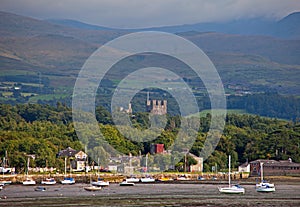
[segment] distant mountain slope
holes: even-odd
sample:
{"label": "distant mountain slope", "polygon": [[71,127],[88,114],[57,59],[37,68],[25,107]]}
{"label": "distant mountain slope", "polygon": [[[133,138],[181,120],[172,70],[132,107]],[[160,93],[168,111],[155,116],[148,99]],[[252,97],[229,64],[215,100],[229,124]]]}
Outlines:
{"label": "distant mountain slope", "polygon": [[47,19],[46,21],[51,23],[54,24],[68,26],[74,28],[82,29],[95,30],[118,30],[116,29],[105,27],[84,23],[76,20],[68,19]]}
{"label": "distant mountain slope", "polygon": [[[227,22],[215,23],[202,23],[181,25],[158,27],[138,29],[128,29],[123,31],[150,31],[150,30],[167,32],[174,33],[179,33],[191,31],[206,32],[214,32],[231,34],[250,35],[269,35],[274,37],[283,38],[300,39],[300,12],[296,12],[289,15],[278,21],[262,18],[240,19]],[[96,30],[121,30],[117,29],[111,28],[88,24],[79,21],[62,19],[51,19],[47,21],[55,24],[67,26],[75,28],[83,29]]]}
{"label": "distant mountain slope", "polygon": [[[12,14],[4,12],[0,12],[0,76],[12,69],[17,70],[32,71],[55,74],[66,78],[75,78],[84,61],[102,44],[119,36],[130,32],[125,30],[100,30],[100,27],[96,30],[83,28],[76,28],[64,25],[59,25],[44,21]],[[202,32],[195,31],[191,32],[182,32],[177,34],[192,41],[202,49],[210,57],[220,73],[225,84],[233,83],[256,87],[257,86],[275,88],[285,93],[299,94],[300,82],[299,84],[300,70],[300,40],[294,40],[277,38],[268,36],[250,35],[228,34],[212,32]],[[299,15],[295,14],[287,17],[278,23],[282,25],[282,27],[289,28],[295,33],[299,30],[292,25],[298,25],[298,21],[292,24],[293,21],[297,21]],[[157,66],[164,60],[151,60],[145,61],[148,65],[156,61]],[[122,76],[127,69],[125,64],[121,71],[114,73]],[[64,83],[55,77],[53,86]],[[236,22],[234,27],[238,28],[246,23]],[[258,24],[264,25],[264,22],[257,23],[253,20],[253,27]],[[180,68],[180,72],[184,74],[184,69]],[[247,30],[251,31],[249,24]],[[168,67],[175,67],[173,64]]]}

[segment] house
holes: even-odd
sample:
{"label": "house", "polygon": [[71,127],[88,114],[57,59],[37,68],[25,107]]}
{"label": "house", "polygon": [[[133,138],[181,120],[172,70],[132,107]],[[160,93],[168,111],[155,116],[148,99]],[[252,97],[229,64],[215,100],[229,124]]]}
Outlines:
{"label": "house", "polygon": [[270,176],[275,175],[291,175],[300,174],[300,163],[294,163],[290,158],[287,160],[278,160],[280,161],[272,160],[268,160],[260,159],[250,162],[250,176],[260,176],[261,169],[260,168],[260,163],[263,163],[263,169],[264,175]]}
{"label": "house", "polygon": [[245,173],[250,173],[250,162],[249,164],[247,160],[246,162],[239,166],[238,168],[238,172],[240,173],[247,172]]}
{"label": "house", "polygon": [[58,154],[58,157],[69,157],[71,161],[71,167],[73,171],[83,171],[89,169],[87,165],[88,157],[88,155],[82,151],[81,150],[77,150],[73,149],[70,147],[69,147],[65,149],[60,151]]}
{"label": "house", "polygon": [[202,157],[198,157],[195,155],[191,153],[188,153],[189,157],[190,156],[197,161],[197,164],[193,165],[190,166],[189,169],[190,172],[202,172],[203,170],[203,159]]}

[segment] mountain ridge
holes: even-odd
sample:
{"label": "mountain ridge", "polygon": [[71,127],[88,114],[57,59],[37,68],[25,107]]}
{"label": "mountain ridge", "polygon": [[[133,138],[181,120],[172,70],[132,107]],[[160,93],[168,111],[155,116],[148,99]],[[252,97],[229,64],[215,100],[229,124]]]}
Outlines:
{"label": "mountain ridge", "polygon": [[250,35],[266,35],[281,38],[296,39],[300,39],[300,12],[295,12],[288,15],[277,21],[263,18],[259,18],[239,19],[225,22],[221,23],[216,22],[200,23],[179,25],[167,26],[145,28],[135,29],[126,29],[112,28],[95,25],[90,24],[81,22],[76,20],[66,19],[51,19],[45,20],[54,24],[67,26],[75,28],[85,29],[104,30],[108,30],[110,31],[115,30],[132,32],[139,31],[152,31],[150,30],[158,31],[174,33],[179,33],[192,31],[203,32],[214,32],[231,34]]}

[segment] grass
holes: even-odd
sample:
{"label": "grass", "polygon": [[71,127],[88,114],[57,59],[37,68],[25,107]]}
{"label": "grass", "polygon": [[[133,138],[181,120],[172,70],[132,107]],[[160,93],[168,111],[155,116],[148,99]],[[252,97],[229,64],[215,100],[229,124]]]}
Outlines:
{"label": "grass", "polygon": [[[245,111],[246,110],[236,109],[227,109],[226,112],[228,114],[250,114]],[[212,110],[205,110],[201,111],[198,113],[187,116],[190,117],[199,116],[202,117],[206,117],[207,114],[212,112],[210,111]],[[215,111],[217,115],[220,114],[224,113],[223,112],[223,110],[220,110],[216,109]]]}
{"label": "grass", "polygon": [[45,95],[38,95],[30,98],[29,101],[29,102],[34,103],[35,103],[39,100],[44,100],[48,101],[49,100],[56,99],[65,98],[69,96],[69,94],[47,94]]}

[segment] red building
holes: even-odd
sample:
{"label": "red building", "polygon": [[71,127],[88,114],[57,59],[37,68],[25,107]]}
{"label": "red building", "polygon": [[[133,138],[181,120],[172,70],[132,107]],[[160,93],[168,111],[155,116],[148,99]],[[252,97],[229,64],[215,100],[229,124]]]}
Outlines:
{"label": "red building", "polygon": [[153,154],[157,154],[164,153],[164,144],[152,144],[150,149],[150,153]]}

